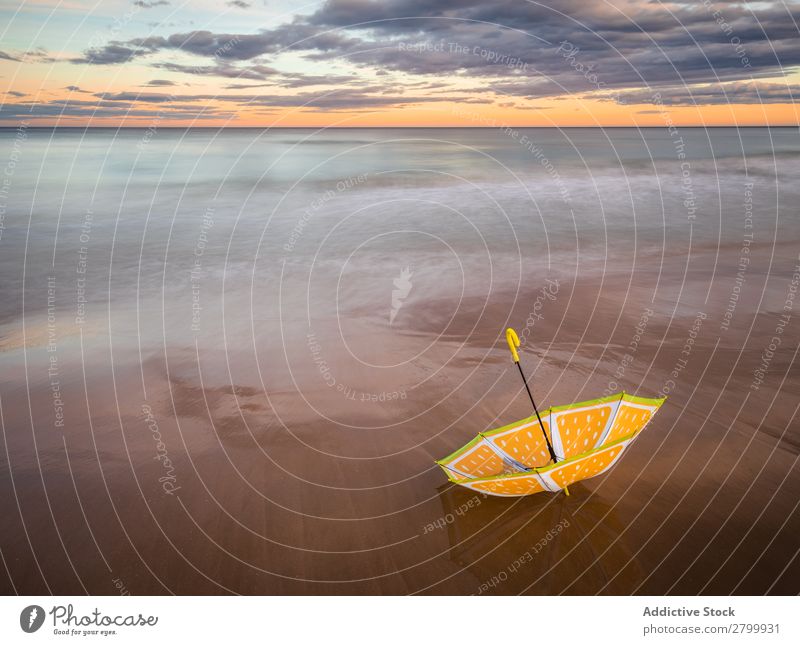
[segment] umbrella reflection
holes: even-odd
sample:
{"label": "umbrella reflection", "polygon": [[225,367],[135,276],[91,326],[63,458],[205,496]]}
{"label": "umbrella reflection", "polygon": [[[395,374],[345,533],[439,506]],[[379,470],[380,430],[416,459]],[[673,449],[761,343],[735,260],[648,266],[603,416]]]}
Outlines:
{"label": "umbrella reflection", "polygon": [[[509,594],[526,593],[541,594],[613,592],[617,581],[627,588],[643,579],[643,571],[631,557],[631,552],[621,537],[625,528],[611,505],[581,482],[573,487],[573,496],[530,496],[508,499],[492,497],[448,483],[437,488],[443,512],[439,522],[448,534],[450,560],[472,574],[476,581],[474,594]],[[617,575],[623,568],[625,575]]]}

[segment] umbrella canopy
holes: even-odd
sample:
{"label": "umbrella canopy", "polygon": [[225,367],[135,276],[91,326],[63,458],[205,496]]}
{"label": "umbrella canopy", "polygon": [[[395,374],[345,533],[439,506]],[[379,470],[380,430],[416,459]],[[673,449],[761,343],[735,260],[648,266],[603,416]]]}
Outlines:
{"label": "umbrella canopy", "polygon": [[[555,492],[565,490],[572,483],[598,475],[610,469],[619,459],[627,446],[644,428],[665,400],[644,398],[622,393],[603,398],[551,408],[541,413],[500,428],[481,433],[466,445],[442,460],[437,461],[452,482],[485,494],[512,497],[532,494],[544,491]],[[550,445],[555,455],[555,460],[550,456]]]}

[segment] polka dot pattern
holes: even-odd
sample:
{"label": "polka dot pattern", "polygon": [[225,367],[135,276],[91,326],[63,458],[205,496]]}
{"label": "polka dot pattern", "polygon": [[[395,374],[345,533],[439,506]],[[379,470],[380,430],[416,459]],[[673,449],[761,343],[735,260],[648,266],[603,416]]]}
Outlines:
{"label": "polka dot pattern", "polygon": [[[545,466],[551,460],[541,428],[538,423],[531,425],[527,422],[520,427],[509,429],[496,434],[487,433],[486,439],[494,444],[501,451],[517,462],[529,468]],[[543,419],[544,432],[550,433],[549,422]]]}
{"label": "polka dot pattern", "polygon": [[563,457],[567,459],[592,449],[596,447],[612,415],[613,408],[612,404],[599,407],[595,406],[570,410],[555,414],[557,430],[560,438],[563,450]]}
{"label": "polka dot pattern", "polygon": [[503,460],[487,444],[482,443],[455,460],[450,465],[458,471],[477,478],[501,474],[503,473],[505,468]]}
{"label": "polka dot pattern", "polygon": [[616,415],[612,426],[604,442],[605,446],[606,445],[640,431],[648,422],[657,408],[644,408],[640,406],[634,406],[624,401],[622,401]]}
{"label": "polka dot pattern", "polygon": [[536,475],[520,475],[485,481],[470,482],[462,484],[471,489],[491,495],[504,496],[519,496],[533,494],[546,490],[539,479]]}
{"label": "polka dot pattern", "polygon": [[[575,482],[593,477],[605,471],[619,459],[629,439],[645,427],[665,399],[649,399],[623,394],[548,410],[541,415],[548,437],[553,432],[553,446],[565,461],[553,466],[539,422],[530,418],[481,434],[454,455],[440,462],[452,481],[482,493],[501,496],[521,496],[546,491],[556,492]],[[462,474],[453,478],[453,471]]]}
{"label": "polka dot pattern", "polygon": [[547,472],[551,480],[557,484],[561,489],[577,481],[596,476],[608,468],[619,458],[623,451],[623,445],[618,445],[596,452],[585,457],[556,468]]}

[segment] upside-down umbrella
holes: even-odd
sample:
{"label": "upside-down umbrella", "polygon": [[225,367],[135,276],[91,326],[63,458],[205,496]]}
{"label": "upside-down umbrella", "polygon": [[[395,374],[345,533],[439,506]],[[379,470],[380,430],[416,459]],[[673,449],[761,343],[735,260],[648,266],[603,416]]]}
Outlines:
{"label": "upside-down umbrella", "polygon": [[457,451],[437,462],[452,482],[486,494],[500,496],[522,496],[544,491],[555,492],[563,490],[569,495],[568,485],[604,473],[618,462],[623,452],[648,423],[666,398],[644,398],[623,393],[592,400],[549,408],[540,413],[536,406],[519,362],[519,338],[511,327],[505,334],[513,359],[518,367],[534,410],[534,415],[499,428],[483,432]]}

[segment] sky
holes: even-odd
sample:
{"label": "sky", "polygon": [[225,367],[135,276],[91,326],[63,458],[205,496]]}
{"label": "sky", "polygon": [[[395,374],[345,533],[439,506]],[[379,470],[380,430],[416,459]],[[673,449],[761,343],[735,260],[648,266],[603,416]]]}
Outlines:
{"label": "sky", "polygon": [[320,2],[256,0],[27,0],[23,2],[0,0],[0,125],[148,127],[185,126],[324,126],[345,127],[368,126],[710,126],[799,125],[796,97],[800,96],[800,4],[794,2],[611,0],[331,0]]}

